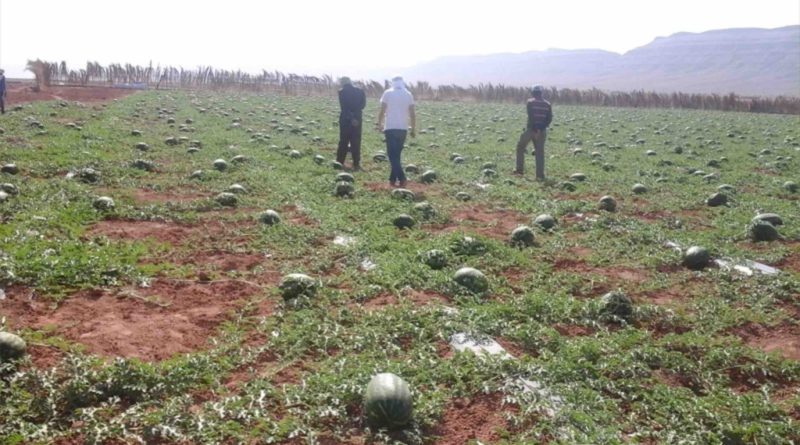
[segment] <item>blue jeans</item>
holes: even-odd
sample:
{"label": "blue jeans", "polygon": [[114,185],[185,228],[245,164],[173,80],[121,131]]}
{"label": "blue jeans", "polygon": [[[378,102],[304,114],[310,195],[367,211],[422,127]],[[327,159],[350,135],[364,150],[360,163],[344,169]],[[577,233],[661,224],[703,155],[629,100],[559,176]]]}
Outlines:
{"label": "blue jeans", "polygon": [[384,131],[387,148],[387,155],[390,161],[391,169],[389,180],[392,183],[399,181],[405,182],[406,178],[401,163],[401,155],[408,130],[390,129]]}

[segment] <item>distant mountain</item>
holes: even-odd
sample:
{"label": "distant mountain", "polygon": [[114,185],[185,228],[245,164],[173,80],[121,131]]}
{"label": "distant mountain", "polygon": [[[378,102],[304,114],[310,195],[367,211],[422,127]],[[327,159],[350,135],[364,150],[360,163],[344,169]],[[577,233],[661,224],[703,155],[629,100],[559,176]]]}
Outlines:
{"label": "distant mountain", "polygon": [[514,54],[508,53],[477,56],[460,56],[444,57],[403,70],[403,74],[410,80],[425,80],[434,85],[453,84],[466,86],[489,82],[517,86],[529,86],[536,83],[563,88],[593,88],[628,91],[638,89],[666,92],[710,93],[771,96],[782,95],[800,96],[800,24],[776,29],[758,29],[754,28],[717,30],[700,33],[680,33],[658,38],[646,45],[632,50],[623,55],[601,50],[567,50],[555,49]]}

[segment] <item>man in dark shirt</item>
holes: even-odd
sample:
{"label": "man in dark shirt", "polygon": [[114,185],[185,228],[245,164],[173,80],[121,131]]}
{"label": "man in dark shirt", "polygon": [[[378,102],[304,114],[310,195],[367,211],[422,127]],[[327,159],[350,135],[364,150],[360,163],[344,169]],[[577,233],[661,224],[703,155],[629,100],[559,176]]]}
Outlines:
{"label": "man in dark shirt", "polygon": [[337,162],[344,164],[348,149],[351,153],[354,172],[360,170],[360,151],[362,131],[362,111],[366,104],[366,97],[363,90],[354,86],[348,77],[342,77],[340,81],[341,88],[338,93],[340,108],[339,127],[340,131],[340,135],[337,153]]}
{"label": "man in dark shirt", "polygon": [[6,85],[6,80],[4,74],[4,70],[0,69],[0,113],[4,114],[5,112]]}
{"label": "man in dark shirt", "polygon": [[528,100],[526,105],[528,118],[526,129],[522,134],[517,145],[516,166],[515,174],[524,174],[524,157],[526,153],[526,148],[529,143],[533,141],[536,166],[536,180],[544,180],[544,147],[548,128],[552,120],[552,108],[550,103],[543,99],[543,87],[537,84],[532,91],[532,98]]}

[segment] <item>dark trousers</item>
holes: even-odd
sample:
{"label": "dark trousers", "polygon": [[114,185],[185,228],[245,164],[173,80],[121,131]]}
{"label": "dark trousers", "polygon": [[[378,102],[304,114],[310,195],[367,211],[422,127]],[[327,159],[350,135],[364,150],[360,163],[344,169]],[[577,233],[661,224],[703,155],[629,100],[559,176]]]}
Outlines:
{"label": "dark trousers", "polygon": [[360,123],[354,126],[350,121],[346,122],[339,122],[340,134],[338,148],[336,157],[338,162],[344,164],[348,150],[351,153],[353,166],[355,168],[359,167],[361,158],[360,154],[362,130],[362,127]]}
{"label": "dark trousers", "polygon": [[517,147],[516,160],[516,172],[521,174],[524,173],[524,159],[528,146],[532,141],[534,146],[534,155],[536,163],[536,179],[542,180],[545,178],[544,171],[544,164],[545,160],[544,153],[544,149],[547,133],[546,129],[537,130],[529,129],[521,134]]}
{"label": "dark trousers", "polygon": [[387,155],[390,161],[391,169],[389,180],[392,184],[397,181],[405,182],[406,178],[401,163],[401,155],[408,130],[390,129],[384,131],[387,148]]}
{"label": "dark trousers", "polygon": [[0,95],[0,113],[4,114],[5,112],[5,103],[4,105],[5,97],[2,95]]}

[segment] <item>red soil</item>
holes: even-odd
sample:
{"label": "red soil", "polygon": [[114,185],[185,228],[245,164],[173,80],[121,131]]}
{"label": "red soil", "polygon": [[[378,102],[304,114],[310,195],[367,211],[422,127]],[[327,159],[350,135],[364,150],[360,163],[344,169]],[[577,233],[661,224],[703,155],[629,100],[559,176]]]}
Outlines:
{"label": "red soil", "polygon": [[509,406],[502,405],[502,394],[498,393],[491,394],[480,394],[472,398],[461,398],[453,400],[441,419],[440,423],[432,433],[440,438],[435,442],[439,445],[463,445],[475,440],[487,443],[495,443],[502,439],[502,431],[507,430],[509,426],[508,421],[504,418],[503,413],[511,411]]}
{"label": "red soil", "polygon": [[786,322],[786,323],[773,327],[752,323],[748,323],[733,330],[733,333],[741,338],[749,346],[760,349],[766,352],[775,352],[790,360],[800,360],[800,326]]}
{"label": "red soil", "polygon": [[567,324],[559,323],[551,326],[563,336],[571,337],[582,336],[587,336],[591,335],[595,332],[593,328],[577,325],[573,325]]}
{"label": "red soil", "polygon": [[84,345],[90,352],[105,356],[134,357],[149,361],[163,360],[178,354],[202,349],[219,324],[229,317],[231,312],[262,290],[260,286],[240,281],[220,281],[204,283],[185,281],[156,280],[150,288],[137,289],[81,291],[67,299],[57,308],[53,309],[43,302],[27,299],[24,293],[11,292],[0,311],[9,321],[12,328],[52,329],[55,334]]}
{"label": "red soil", "polygon": [[133,94],[135,90],[104,87],[67,87],[55,86],[47,88],[39,92],[32,92],[33,82],[8,81],[8,83],[6,107],[37,101],[46,101],[57,100],[87,102],[102,102],[124,97]]}
{"label": "red soil", "polygon": [[428,229],[435,233],[448,233],[462,231],[466,231],[505,241],[509,239],[512,231],[520,225],[530,224],[530,218],[515,211],[504,209],[494,209],[479,205],[468,206],[454,210],[450,216],[453,223],[441,225],[430,225]]}
{"label": "red soil", "polygon": [[569,259],[557,259],[553,266],[554,271],[567,271],[582,276],[590,274],[602,275],[612,282],[621,284],[628,283],[641,283],[649,280],[649,273],[645,270],[621,267],[603,267],[590,265],[581,260]]}
{"label": "red soil", "polygon": [[[423,306],[435,302],[445,304],[450,301],[447,297],[436,292],[423,290],[421,291],[413,290],[402,298],[409,300],[416,307]],[[361,307],[368,311],[378,310],[388,306],[393,306],[398,305],[401,300],[395,295],[391,293],[383,293],[361,304]]]}

